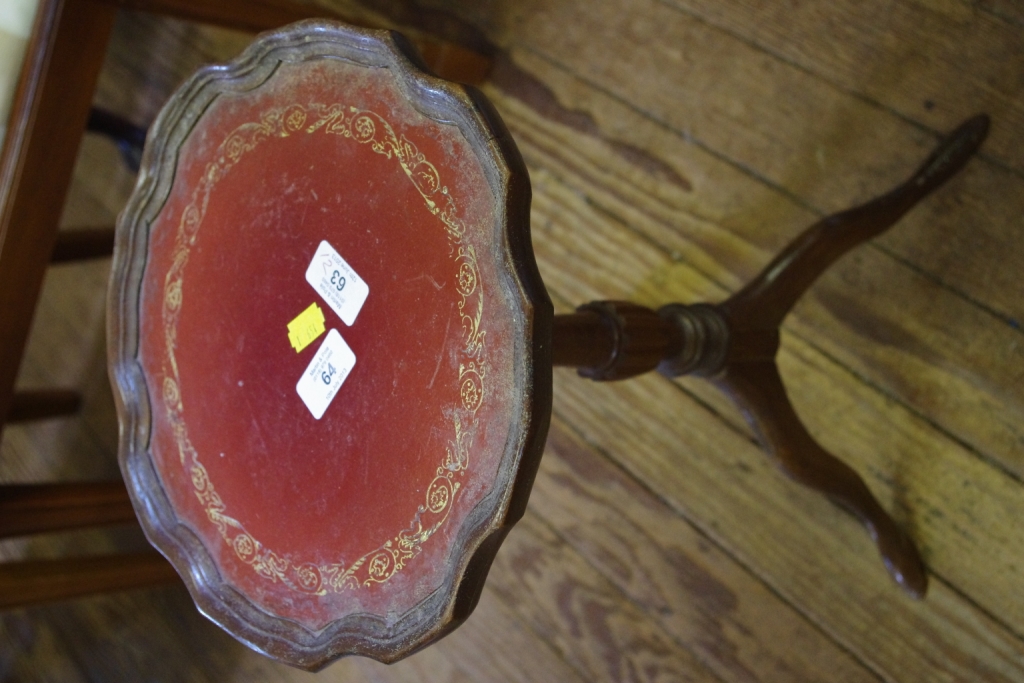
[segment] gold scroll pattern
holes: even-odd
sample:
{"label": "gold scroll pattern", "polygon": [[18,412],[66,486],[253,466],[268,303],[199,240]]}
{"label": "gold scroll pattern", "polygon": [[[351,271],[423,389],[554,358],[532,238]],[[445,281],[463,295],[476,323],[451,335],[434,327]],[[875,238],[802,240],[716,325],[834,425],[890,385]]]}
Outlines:
{"label": "gold scroll pattern", "polygon": [[[258,121],[244,123],[233,130],[216,150],[215,160],[208,163],[181,216],[164,288],[163,315],[166,355],[161,394],[182,466],[188,470],[194,490],[208,517],[237,556],[263,578],[301,592],[316,595],[358,589],[388,581],[422,551],[423,545],[441,528],[448,518],[469,466],[469,454],[476,427],[476,414],[486,397],[486,332],[482,327],[484,299],[474,246],[464,243],[465,226],[458,214],[456,202],[436,169],[404,134],[399,135],[385,119],[374,112],[340,105],[311,104],[304,106],[296,104],[263,112]],[[304,562],[278,554],[251,535],[240,521],[230,516],[188,435],[180,391],[180,378],[176,359],[178,323],[182,306],[182,284],[190,252],[205,217],[209,199],[219,180],[261,143],[267,139],[319,133],[339,136],[370,147],[375,153],[397,162],[424,200],[427,210],[439,219],[449,243],[463,332],[463,345],[456,384],[462,405],[453,413],[452,434],[444,454],[408,526],[349,564]]]}

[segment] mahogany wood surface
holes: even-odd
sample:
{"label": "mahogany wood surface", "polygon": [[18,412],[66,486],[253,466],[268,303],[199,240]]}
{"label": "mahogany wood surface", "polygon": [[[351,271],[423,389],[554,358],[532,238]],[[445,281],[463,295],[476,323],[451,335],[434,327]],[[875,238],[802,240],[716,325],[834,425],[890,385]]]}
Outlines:
{"label": "mahogany wood surface", "polygon": [[114,21],[114,9],[84,0],[48,0],[40,5],[11,114],[0,163],[0,304],[5,319],[0,334],[0,413],[6,416],[46,267],[55,243],[57,227],[76,157],[78,143],[85,126],[108,37]]}
{"label": "mahogany wood surface", "polygon": [[179,578],[168,562],[156,552],[147,552],[142,554],[13,562],[0,565],[0,609],[10,609],[118,590],[124,590],[176,582]]}
{"label": "mahogany wood surface", "polygon": [[274,28],[297,21],[322,16],[325,11],[312,4],[285,0],[217,0],[209,2],[197,2],[193,0],[97,0],[118,8],[153,13],[192,21],[208,23],[235,29],[257,32]]}
{"label": "mahogany wood surface", "polygon": [[[149,12],[192,21],[222,26],[232,29],[257,32],[269,30],[304,19],[317,18],[336,19],[367,28],[381,28],[382,22],[372,17],[364,18],[361,13],[342,6],[332,7],[328,4],[290,0],[222,0],[199,2],[195,0],[96,0],[124,9]],[[470,45],[464,45],[427,33],[421,33],[415,23],[406,22],[402,28],[413,31],[412,38],[430,68],[445,79],[474,84],[482,82],[491,68],[491,57]]]}
{"label": "mahogany wood surface", "polygon": [[37,420],[74,414],[79,408],[81,404],[81,395],[77,392],[69,390],[27,390],[15,392],[5,419],[4,423],[13,423]]}
{"label": "mahogany wood surface", "polygon": [[126,489],[122,481],[50,484],[11,484],[0,486],[0,538],[64,530],[74,528],[118,524],[136,524],[136,518]]}
{"label": "mahogany wood surface", "polygon": [[74,262],[88,259],[109,257],[112,253],[114,241],[114,227],[78,228],[74,230],[63,231],[58,233],[55,245],[50,260],[51,264]]}
{"label": "mahogany wood surface", "polygon": [[[836,210],[870,199],[902,180],[959,121],[980,110],[992,115],[992,132],[979,157],[886,235],[843,258],[815,284],[784,321],[779,364],[787,393],[812,436],[862,473],[868,486],[920,546],[932,578],[925,601],[908,600],[878,568],[874,549],[858,524],[833,504],[779,476],[730,401],[701,379],[647,377],[596,385],[568,369],[555,371],[555,416],[527,513],[498,554],[479,606],[468,623],[443,641],[391,667],[360,659],[343,660],[317,675],[327,681],[607,681],[630,680],[804,681],[1024,680],[1024,603],[1020,602],[1024,463],[1020,278],[1024,184],[1013,149],[1020,148],[1019,37],[1024,18],[1011,2],[853,2],[751,3],[736,0],[467,2],[422,3],[462,22],[498,48],[499,58],[487,89],[527,160],[533,185],[533,242],[558,314],[592,300],[632,300],[654,309],[668,302],[722,301],[743,286],[804,228]],[[182,588],[134,592],[9,613],[0,620],[0,649],[18,680],[296,681],[310,677],[252,654],[199,615]],[[104,261],[50,268],[20,384],[82,386],[84,419],[8,427],[1,446],[0,472],[7,481],[114,477],[115,430],[102,352]],[[96,101],[136,121],[149,121],[167,93],[199,63],[231,57],[248,41],[245,36],[129,14],[120,16]],[[112,145],[86,139],[65,224],[111,224],[131,184]],[[39,556],[84,543],[77,534],[6,542],[5,557]],[[409,15],[413,2],[331,3],[364,16]],[[88,540],[115,550],[142,550],[142,540],[126,531]]]}

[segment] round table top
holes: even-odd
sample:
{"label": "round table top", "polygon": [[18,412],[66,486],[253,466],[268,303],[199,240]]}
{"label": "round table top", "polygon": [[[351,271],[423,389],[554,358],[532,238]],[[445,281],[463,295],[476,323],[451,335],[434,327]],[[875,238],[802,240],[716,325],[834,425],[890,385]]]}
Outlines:
{"label": "round table top", "polygon": [[356,652],[389,662],[444,634],[469,615],[500,539],[521,513],[542,447],[550,405],[550,307],[534,266],[528,232],[528,181],[511,139],[480,93],[422,74],[396,36],[321,22],[304,22],[262,37],[234,63],[200,71],[170,101],[150,134],[142,176],[120,223],[111,297],[111,373],[118,390],[123,470],[149,538],[176,565],[203,611],[240,639],[273,656],[304,668],[317,668],[339,656]]}

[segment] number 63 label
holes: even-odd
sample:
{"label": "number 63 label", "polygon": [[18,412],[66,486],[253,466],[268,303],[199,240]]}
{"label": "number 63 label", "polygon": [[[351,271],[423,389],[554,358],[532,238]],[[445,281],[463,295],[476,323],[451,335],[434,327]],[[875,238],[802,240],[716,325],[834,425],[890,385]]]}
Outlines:
{"label": "number 63 label", "polygon": [[336,330],[331,328],[319,349],[296,385],[297,393],[315,418],[319,421],[356,362],[354,353]]}
{"label": "number 63 label", "polygon": [[320,244],[305,273],[306,280],[320,295],[335,313],[349,326],[353,324],[368,295],[369,289],[367,284],[325,239]]}

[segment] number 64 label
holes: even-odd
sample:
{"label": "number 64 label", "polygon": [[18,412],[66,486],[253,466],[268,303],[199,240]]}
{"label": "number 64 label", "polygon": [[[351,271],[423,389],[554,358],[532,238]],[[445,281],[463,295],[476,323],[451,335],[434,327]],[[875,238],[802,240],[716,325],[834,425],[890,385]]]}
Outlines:
{"label": "number 64 label", "polygon": [[331,328],[319,349],[296,385],[296,391],[316,420],[321,418],[356,362],[354,353],[336,330]]}
{"label": "number 64 label", "polygon": [[306,280],[320,295],[335,313],[349,326],[353,324],[368,295],[369,289],[367,284],[325,239],[320,244],[305,274]]}

